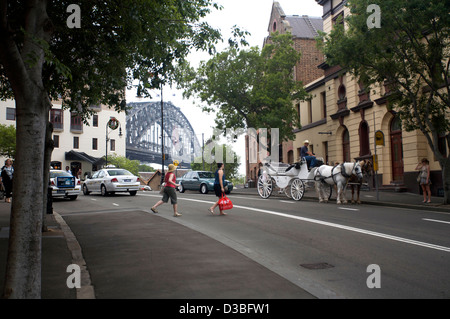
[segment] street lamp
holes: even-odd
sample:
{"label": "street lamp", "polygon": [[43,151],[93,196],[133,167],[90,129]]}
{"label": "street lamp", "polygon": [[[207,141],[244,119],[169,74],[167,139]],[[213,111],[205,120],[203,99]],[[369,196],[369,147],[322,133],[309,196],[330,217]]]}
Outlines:
{"label": "street lamp", "polygon": [[[113,117],[107,122],[106,129],[106,145],[105,162],[105,166],[107,166],[108,150],[108,143],[109,139],[108,136],[111,131],[116,130],[118,127],[119,129],[119,137],[122,137],[122,130],[120,122],[114,117]],[[111,130],[108,134],[108,127]]]}

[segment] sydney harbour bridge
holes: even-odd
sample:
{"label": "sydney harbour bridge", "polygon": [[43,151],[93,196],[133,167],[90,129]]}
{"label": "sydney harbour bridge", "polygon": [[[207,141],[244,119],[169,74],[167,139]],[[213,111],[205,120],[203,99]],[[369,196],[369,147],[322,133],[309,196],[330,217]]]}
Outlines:
{"label": "sydney harbour bridge", "polygon": [[[127,134],[126,149],[126,157],[132,160],[138,160],[144,163],[149,163],[162,164],[162,154],[165,154],[164,165],[171,164],[174,160],[178,160],[181,167],[190,167],[190,163],[193,162],[195,157],[201,157],[201,147],[197,137],[190,123],[181,110],[170,102],[163,102],[163,121],[161,121],[161,102],[134,102],[127,105],[129,109],[127,112],[126,125]],[[164,138],[164,153],[162,150],[162,135]]]}

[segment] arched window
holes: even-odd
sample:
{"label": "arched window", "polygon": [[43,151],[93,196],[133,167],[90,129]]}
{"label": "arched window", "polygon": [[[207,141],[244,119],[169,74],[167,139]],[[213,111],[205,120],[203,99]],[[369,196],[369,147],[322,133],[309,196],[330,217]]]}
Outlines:
{"label": "arched window", "polygon": [[369,155],[370,155],[370,150],[369,133],[369,129],[368,125],[366,121],[362,121],[360,125],[359,131],[360,141],[360,156]]}
{"label": "arched window", "polygon": [[345,162],[349,162],[351,161],[350,148],[350,137],[348,129],[345,129],[345,130],[343,133],[342,143],[343,147],[343,161]]}
{"label": "arched window", "polygon": [[273,31],[274,33],[277,29],[277,23],[275,20],[273,23]]}

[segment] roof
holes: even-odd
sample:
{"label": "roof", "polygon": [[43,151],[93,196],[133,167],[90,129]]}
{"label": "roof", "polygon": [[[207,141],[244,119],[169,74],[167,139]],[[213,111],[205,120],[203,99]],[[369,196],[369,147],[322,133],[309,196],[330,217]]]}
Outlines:
{"label": "roof", "polygon": [[318,36],[318,30],[323,31],[323,22],[322,18],[316,17],[310,17],[306,15],[301,16],[295,15],[290,16],[286,16],[285,19],[289,24],[291,28],[292,35],[298,38],[304,38],[313,39]]}
{"label": "roof", "polygon": [[65,153],[65,159],[68,160],[73,160],[84,161],[97,165],[105,161],[104,160],[103,158],[97,158],[89,155],[83,152],[77,152],[72,150],[70,151]]}

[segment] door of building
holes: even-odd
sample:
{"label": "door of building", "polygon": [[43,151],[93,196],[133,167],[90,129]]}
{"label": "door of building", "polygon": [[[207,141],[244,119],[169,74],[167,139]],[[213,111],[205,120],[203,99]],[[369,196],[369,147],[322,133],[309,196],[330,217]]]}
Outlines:
{"label": "door of building", "polygon": [[391,151],[392,175],[392,180],[395,182],[402,182],[403,180],[404,169],[403,162],[403,152],[401,123],[400,118],[396,117],[392,120],[390,129]]}

